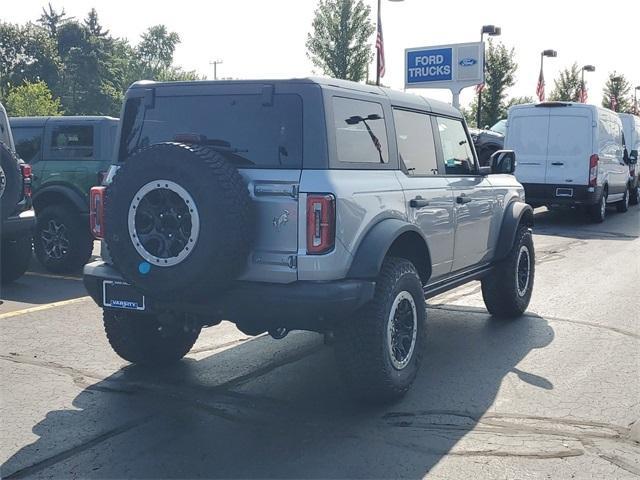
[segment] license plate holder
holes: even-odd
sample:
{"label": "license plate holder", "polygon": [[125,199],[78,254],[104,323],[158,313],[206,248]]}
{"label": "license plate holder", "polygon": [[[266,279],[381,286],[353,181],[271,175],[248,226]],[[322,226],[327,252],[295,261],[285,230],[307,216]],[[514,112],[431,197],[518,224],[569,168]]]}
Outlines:
{"label": "license plate holder", "polygon": [[573,188],[557,188],[556,191],[556,197],[573,197]]}
{"label": "license plate holder", "polygon": [[128,283],[121,281],[103,280],[103,307],[140,311],[144,311],[146,307],[145,302],[145,296],[137,291]]}

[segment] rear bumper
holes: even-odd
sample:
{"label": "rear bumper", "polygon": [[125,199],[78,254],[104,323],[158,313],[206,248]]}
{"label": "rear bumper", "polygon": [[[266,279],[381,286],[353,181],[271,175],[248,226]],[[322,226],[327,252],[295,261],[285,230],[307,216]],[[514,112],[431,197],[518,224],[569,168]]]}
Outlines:
{"label": "rear bumper", "polygon": [[[215,324],[224,319],[237,324],[242,330],[260,332],[282,327],[323,332],[330,329],[336,322],[354,312],[374,297],[375,282],[362,280],[339,280],[322,282],[300,281],[289,284],[276,284],[249,282],[238,282],[223,292],[212,292],[211,296],[197,303],[191,302],[168,301],[147,297],[145,301],[146,311],[151,313],[170,312],[188,313],[199,316],[207,323]],[[114,267],[98,260],[85,266],[83,278],[86,289],[98,306],[103,307],[103,280],[124,281]]]}
{"label": "rear bumper", "polygon": [[598,202],[602,193],[602,187],[590,187],[583,185],[559,184],[538,184],[524,183],[525,194],[526,202],[533,206],[552,205],[592,205]]}
{"label": "rear bumper", "polygon": [[9,217],[2,222],[2,227],[1,231],[3,240],[4,238],[12,239],[19,238],[32,233],[36,224],[36,220],[35,213],[33,209],[24,211],[17,215]]}

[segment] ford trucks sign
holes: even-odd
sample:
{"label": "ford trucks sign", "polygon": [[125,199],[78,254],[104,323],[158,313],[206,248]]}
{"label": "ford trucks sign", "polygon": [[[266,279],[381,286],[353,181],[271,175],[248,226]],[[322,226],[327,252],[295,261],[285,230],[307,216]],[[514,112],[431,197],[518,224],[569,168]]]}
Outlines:
{"label": "ford trucks sign", "polygon": [[471,43],[407,49],[405,53],[405,88],[446,88],[459,91],[466,86],[475,85],[484,82],[483,68],[484,62],[484,43]]}

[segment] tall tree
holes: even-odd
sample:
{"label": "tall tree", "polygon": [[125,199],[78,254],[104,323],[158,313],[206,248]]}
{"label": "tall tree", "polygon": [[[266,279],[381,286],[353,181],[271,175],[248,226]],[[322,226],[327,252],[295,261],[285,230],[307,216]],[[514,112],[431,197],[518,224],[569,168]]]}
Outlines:
{"label": "tall tree", "polygon": [[59,99],[54,99],[52,94],[45,82],[41,81],[33,83],[25,81],[22,85],[12,88],[9,93],[6,100],[6,108],[9,116],[49,116],[60,115],[63,113]]}
{"label": "tall tree", "polygon": [[156,25],[148,28],[146,32],[142,34],[141,40],[136,49],[138,59],[141,63],[145,73],[150,73],[154,77],[164,70],[171,66],[176,46],[181,42],[180,38],[178,34],[174,32],[169,32],[165,25]]}
{"label": "tall tree", "polygon": [[570,67],[562,69],[558,78],[554,80],[554,88],[549,97],[550,100],[555,101],[569,101],[576,102],[580,101],[581,75],[581,69],[579,68],[577,63],[573,63]]}
{"label": "tall tree", "polygon": [[610,73],[603,91],[602,106],[618,112],[632,112],[633,108],[633,102],[631,94],[631,85],[625,76],[614,71],[615,72]]}
{"label": "tall tree", "polygon": [[49,33],[51,37],[56,37],[60,27],[73,18],[67,17],[64,8],[59,12],[56,11],[50,3],[48,5],[48,10],[43,7],[42,9],[42,13],[38,21]]}
{"label": "tall tree", "polygon": [[[515,73],[518,66],[515,60],[515,52],[513,48],[509,49],[501,43],[495,43],[490,39],[487,45],[485,65],[485,85],[482,94],[481,126],[490,126],[494,124],[502,118],[506,117],[507,110],[509,106],[506,100],[507,96],[507,89],[515,84]],[[473,101],[470,107],[471,118],[477,118],[477,95]]]}
{"label": "tall tree", "polygon": [[361,0],[320,0],[318,4],[312,24],[313,31],[308,34],[306,43],[307,55],[316,67],[320,68],[328,76],[355,81],[361,81],[365,79],[368,67],[373,58],[373,52],[369,42],[375,28],[370,19],[371,8]]}
{"label": "tall tree", "polygon": [[82,22],[92,36],[104,38],[109,35],[109,30],[104,30],[98,19],[98,15],[96,9],[92,8],[89,12],[86,19]]}

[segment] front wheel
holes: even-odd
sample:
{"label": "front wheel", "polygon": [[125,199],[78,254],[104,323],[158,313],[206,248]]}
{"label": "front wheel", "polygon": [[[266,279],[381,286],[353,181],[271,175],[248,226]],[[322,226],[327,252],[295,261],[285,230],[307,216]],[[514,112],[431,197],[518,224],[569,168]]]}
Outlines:
{"label": "front wheel", "polygon": [[514,244],[507,257],[499,262],[491,273],[482,280],[482,292],[485,305],[488,311],[494,316],[504,318],[514,318],[523,314],[529,304],[533,289],[535,269],[535,254],[531,230],[525,226],[521,226],[518,230]]}
{"label": "front wheel", "polygon": [[344,324],[337,330],[335,348],[337,360],[347,383],[356,397],[370,403],[384,403],[398,399],[406,393],[415,379],[419,366],[425,339],[426,307],[421,280],[413,264],[407,260],[399,258],[387,258],[383,264],[376,286],[374,298],[357,313],[354,318],[345,320]]}
{"label": "front wheel", "polygon": [[616,208],[618,213],[624,213],[628,211],[630,201],[629,194],[630,190],[628,187],[625,191],[624,196],[622,200],[616,203]]}
{"label": "front wheel", "polygon": [[3,284],[12,282],[20,278],[27,271],[32,255],[32,237],[29,235],[15,239],[6,239],[2,241],[1,252],[1,281]]}
{"label": "front wheel", "polygon": [[186,321],[168,325],[160,323],[155,316],[138,312],[124,310],[120,311],[109,310],[105,309],[103,313],[104,326],[108,341],[115,352],[122,358],[132,363],[150,366],[162,366],[176,362],[183,358],[193,346],[201,331],[201,327],[190,325]]}
{"label": "front wheel", "polygon": [[36,233],[34,237],[34,247],[36,255],[41,264],[48,270],[55,273],[64,273],[77,271],[89,261],[93,248],[93,240],[89,230],[88,223],[83,221],[80,213],[59,205],[53,205],[45,208],[37,214],[37,222]]}
{"label": "front wheel", "polygon": [[630,205],[636,205],[639,203],[640,197],[640,180],[638,180],[637,184],[634,188],[633,185],[630,190],[629,201]]}

